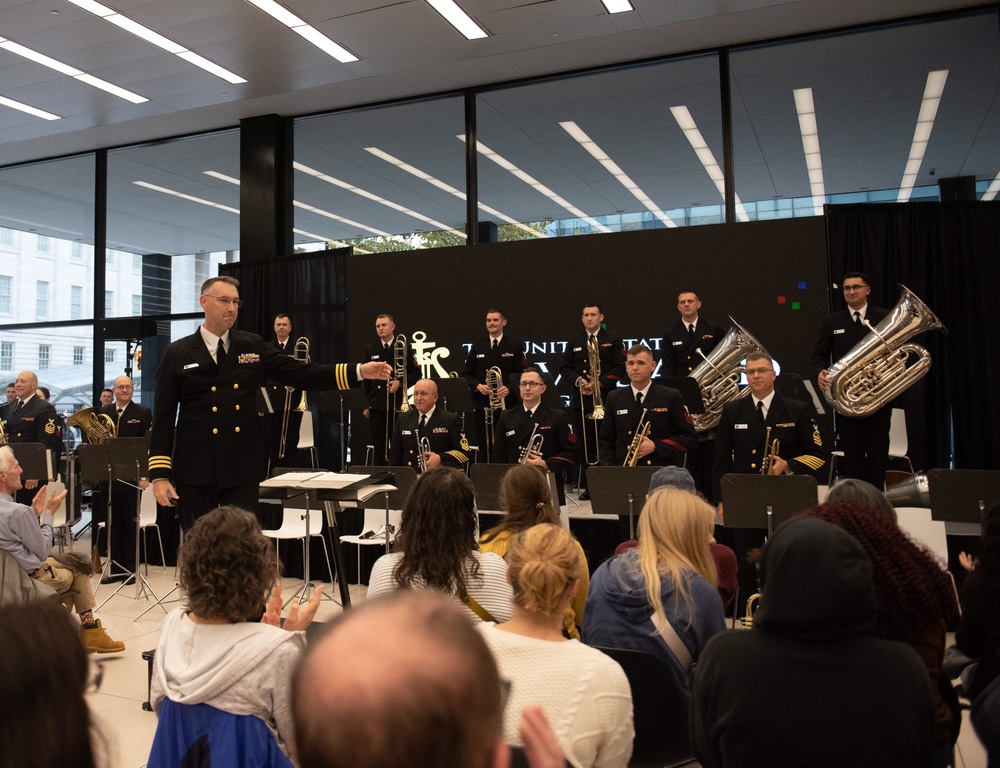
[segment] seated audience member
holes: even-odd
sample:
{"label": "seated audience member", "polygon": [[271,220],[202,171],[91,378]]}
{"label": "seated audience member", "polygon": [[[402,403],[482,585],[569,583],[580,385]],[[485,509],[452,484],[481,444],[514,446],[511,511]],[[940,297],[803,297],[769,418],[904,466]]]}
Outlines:
{"label": "seated audience member", "polygon": [[[713,541],[710,545],[711,554],[716,566],[718,583],[717,588],[723,600],[724,608],[728,608],[733,601],[737,588],[738,563],[735,554],[731,548]],[[647,493],[647,497],[660,487],[674,487],[693,493],[697,493],[692,475],[685,467],[667,466],[656,470],[651,477]],[[637,540],[631,539],[618,545],[615,551],[615,556],[637,545]]]}
{"label": "seated audience member", "polygon": [[3,681],[3,715],[0,719],[0,764],[7,766],[30,766],[34,768],[65,768],[68,763],[79,768],[94,768],[111,764],[107,759],[107,746],[100,732],[95,728],[84,694],[90,685],[98,685],[99,677],[90,682],[91,672],[100,669],[95,665],[92,669],[76,627],[63,606],[52,600],[37,600],[20,605],[0,607],[0,675]]}
{"label": "seated audience member", "polygon": [[656,655],[673,674],[683,698],[688,701],[687,673],[710,638],[725,629],[722,602],[716,587],[716,569],[709,550],[715,518],[715,511],[700,497],[676,488],[667,487],[656,491],[646,501],[638,521],[638,546],[603,563],[592,576],[581,639],[589,645],[638,650]]}
{"label": "seated audience member", "polygon": [[569,531],[545,522],[518,533],[507,552],[508,572],[514,595],[514,614],[511,620],[498,625],[483,623],[479,628],[496,660],[501,676],[512,682],[503,738],[510,744],[519,745],[518,730],[519,713],[523,705],[541,704],[564,750],[565,756],[575,766],[593,766],[597,768],[627,767],[634,738],[630,684],[620,666],[603,652],[563,636],[563,615],[579,585],[580,547]]}
{"label": "seated audience member", "polygon": [[932,766],[951,765],[952,746],[957,737],[961,719],[957,700],[947,676],[942,674],[946,628],[957,616],[957,606],[951,579],[931,553],[911,540],[887,515],[875,513],[871,507],[855,501],[829,501],[808,512],[846,531],[858,542],[872,563],[877,611],[875,637],[898,641],[911,646],[924,662],[934,696],[936,712],[935,755]]}
{"label": "seated audience member", "polygon": [[[295,674],[293,686],[296,756],[301,768],[507,768],[510,761],[509,747],[501,740],[506,691],[487,645],[451,600],[430,591],[401,591],[340,614],[319,641],[313,642]],[[563,753],[539,705],[523,710],[520,733],[529,768],[564,768]]]}
{"label": "seated audience member", "polygon": [[697,758],[705,768],[732,766],[809,766],[837,768],[856,765],[927,766],[931,757],[934,719],[932,694],[922,662],[911,647],[873,637],[878,619],[871,562],[855,539],[832,524],[810,517],[799,517],[780,525],[764,549],[761,566],[762,597],[752,630],[727,632],[714,637],[702,654],[692,682],[691,735]]}
{"label": "seated audience member", "polygon": [[[553,506],[550,486],[543,472],[534,466],[518,465],[513,467],[504,474],[500,485],[499,504],[504,514],[499,523],[482,535],[479,542],[479,550],[493,552],[505,558],[513,538],[519,533],[541,523],[561,524],[558,512]],[[590,574],[585,552],[579,542],[574,538],[578,552],[580,565],[579,582],[576,593],[566,611],[564,618],[564,628],[568,637],[578,639],[590,581]]]}
{"label": "seated audience member", "polygon": [[972,567],[972,573],[967,576],[962,586],[961,597],[962,611],[955,637],[957,648],[967,656],[978,661],[971,673],[965,693],[973,702],[972,721],[977,733],[989,752],[991,766],[1000,756],[1000,674],[1000,548],[1000,504],[988,510],[984,518],[978,554],[974,562],[963,552],[963,563]]}
{"label": "seated audience member", "polygon": [[836,501],[855,501],[863,503],[886,516],[895,523],[898,519],[895,509],[888,500],[883,492],[867,482],[856,478],[845,478],[838,481],[830,488],[825,500],[829,502]]}
{"label": "seated audience member", "polygon": [[[179,582],[187,603],[165,617],[155,655],[150,701],[158,714],[166,698],[178,704],[204,704],[234,715],[249,715],[263,720],[286,755],[292,734],[291,675],[306,645],[304,629],[315,614],[321,595],[318,588],[300,612],[294,600],[283,628],[279,627],[281,600],[275,551],[252,513],[231,506],[220,507],[199,518],[185,535],[179,554]],[[171,738],[158,730],[148,765],[165,765],[158,740]]]}
{"label": "seated audience member", "polygon": [[471,620],[505,621],[512,616],[511,588],[506,578],[506,562],[493,552],[480,552],[477,545],[477,517],[472,483],[463,473],[455,469],[439,467],[422,474],[405,502],[400,521],[400,532],[395,542],[393,553],[380,557],[372,568],[367,598],[372,599],[398,588],[433,588],[452,596],[460,604]]}
{"label": "seated audience member", "polygon": [[10,553],[30,576],[52,589],[59,595],[66,595],[63,602],[71,603],[78,614],[83,628],[82,637],[84,646],[90,652],[107,653],[124,651],[124,643],[113,640],[93,614],[96,605],[89,579],[92,569],[90,561],[73,553],[50,555],[53,538],[53,515],[67,495],[66,490],[48,499],[48,487],[43,485],[33,499],[30,507],[13,501],[13,494],[22,487],[22,469],[9,446],[2,446],[0,450],[0,547]]}

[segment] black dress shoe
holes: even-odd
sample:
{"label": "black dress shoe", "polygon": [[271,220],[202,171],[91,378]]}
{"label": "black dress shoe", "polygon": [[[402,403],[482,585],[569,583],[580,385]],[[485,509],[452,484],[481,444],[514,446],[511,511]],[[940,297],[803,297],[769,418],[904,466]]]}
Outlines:
{"label": "black dress shoe", "polygon": [[100,582],[103,585],[115,583],[124,581],[130,577],[130,574],[124,573],[116,573],[118,574],[113,574],[103,577]]}
{"label": "black dress shoe", "polygon": [[581,501],[585,501],[590,500],[589,489],[584,489],[579,493],[578,498]]}

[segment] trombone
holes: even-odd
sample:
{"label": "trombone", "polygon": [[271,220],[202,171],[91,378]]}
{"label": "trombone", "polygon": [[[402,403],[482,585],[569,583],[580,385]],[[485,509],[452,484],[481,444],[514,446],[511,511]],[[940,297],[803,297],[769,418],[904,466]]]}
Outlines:
{"label": "trombone", "polygon": [[643,442],[650,432],[651,424],[647,419],[648,409],[644,408],[639,421],[636,427],[634,436],[629,446],[623,466],[628,467],[635,467],[639,458],[639,450]]}
{"label": "trombone", "polygon": [[[384,444],[385,448],[385,460],[388,460],[389,454],[390,437],[395,423],[394,417],[390,420],[390,415],[394,413],[406,413],[412,409],[408,401],[407,362],[407,337],[400,333],[395,339],[393,345],[393,378],[385,383],[386,399],[385,438]],[[395,408],[395,398],[389,387],[393,380],[399,381],[402,392],[402,402],[399,408]]]}
{"label": "trombone", "polygon": [[[293,387],[285,386],[286,394],[282,422],[278,459],[284,459],[286,454],[288,430],[292,405]],[[311,362],[310,353],[310,343],[308,337],[298,337],[294,345],[293,352],[293,358],[306,363]],[[308,410],[307,395],[304,389],[301,394],[300,403],[293,409],[298,412],[304,412]]]}
{"label": "trombone", "polygon": [[587,420],[603,420],[605,413],[600,390],[600,383],[601,369],[598,346],[596,340],[589,340],[588,345],[588,355],[589,377],[593,387],[593,411],[589,414],[585,413],[584,395],[581,388],[579,392],[580,400],[580,410],[583,415],[582,430],[583,435],[584,461],[589,467],[600,463],[600,449],[599,440],[596,440],[596,448],[594,460],[590,462],[587,434],[590,430],[587,425]]}

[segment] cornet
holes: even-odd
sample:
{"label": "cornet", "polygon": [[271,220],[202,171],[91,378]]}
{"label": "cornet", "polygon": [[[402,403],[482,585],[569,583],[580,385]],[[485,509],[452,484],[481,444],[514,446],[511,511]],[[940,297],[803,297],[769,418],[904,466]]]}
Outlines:
{"label": "cornet", "polygon": [[[292,410],[291,403],[294,388],[286,386],[286,395],[283,413],[281,434],[278,457],[284,459],[287,447],[287,438],[290,416]],[[308,337],[299,337],[294,344],[293,357],[306,363],[311,362],[310,355],[310,343]],[[300,412],[308,411],[306,390],[302,390],[300,401],[294,410]]]}

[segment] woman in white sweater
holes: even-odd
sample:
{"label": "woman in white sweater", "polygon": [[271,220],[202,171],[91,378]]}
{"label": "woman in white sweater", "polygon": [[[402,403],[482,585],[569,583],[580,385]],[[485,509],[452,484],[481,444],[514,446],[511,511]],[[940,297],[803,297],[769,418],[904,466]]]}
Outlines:
{"label": "woman in white sweater", "polygon": [[634,735],[631,693],[627,678],[618,664],[600,651],[563,636],[563,613],[578,590],[580,561],[577,544],[569,532],[553,524],[539,524],[517,535],[507,553],[508,575],[514,594],[514,618],[499,625],[483,624],[480,629],[494,655],[502,677],[512,682],[504,720],[504,739],[512,745],[519,745],[518,726],[523,706],[541,705],[564,751],[567,761],[577,768],[623,768],[628,765]]}
{"label": "woman in white sweater", "polygon": [[399,588],[434,588],[452,596],[472,621],[504,621],[510,618],[512,610],[511,588],[506,579],[506,563],[498,554],[478,551],[477,534],[478,524],[472,483],[461,471],[439,466],[422,474],[405,502],[394,552],[379,558],[372,568],[367,595],[369,600]]}

